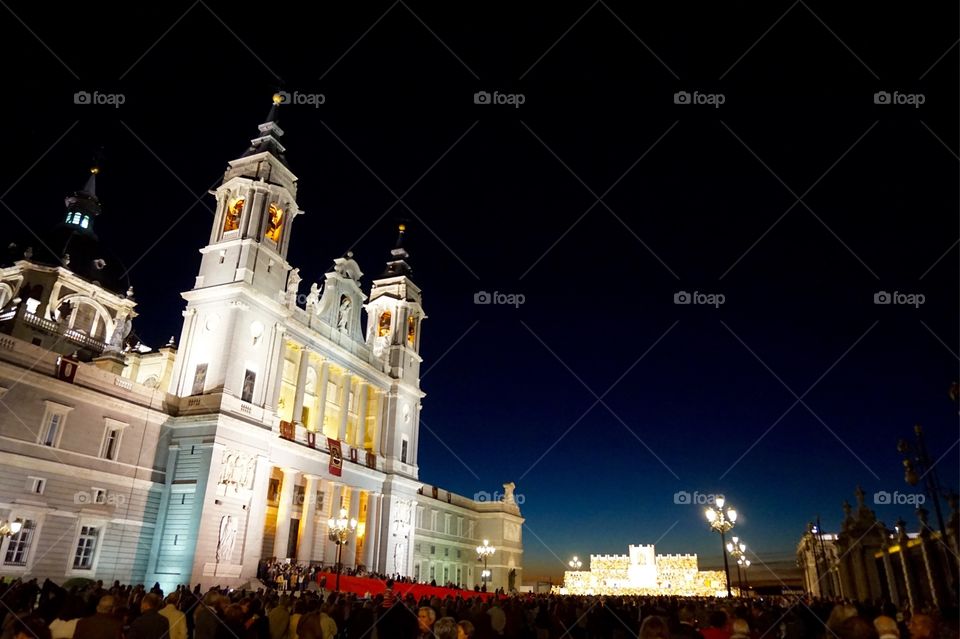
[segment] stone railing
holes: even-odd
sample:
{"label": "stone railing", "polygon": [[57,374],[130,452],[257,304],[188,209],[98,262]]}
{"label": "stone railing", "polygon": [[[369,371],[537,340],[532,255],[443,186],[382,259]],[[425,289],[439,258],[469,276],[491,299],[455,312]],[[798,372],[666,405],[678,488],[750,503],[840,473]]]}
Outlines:
{"label": "stone railing", "polygon": [[93,338],[75,329],[63,329],[56,322],[41,317],[34,314],[25,312],[23,318],[26,323],[39,328],[47,332],[57,335],[61,335],[72,342],[102,353],[106,346],[103,341]]}

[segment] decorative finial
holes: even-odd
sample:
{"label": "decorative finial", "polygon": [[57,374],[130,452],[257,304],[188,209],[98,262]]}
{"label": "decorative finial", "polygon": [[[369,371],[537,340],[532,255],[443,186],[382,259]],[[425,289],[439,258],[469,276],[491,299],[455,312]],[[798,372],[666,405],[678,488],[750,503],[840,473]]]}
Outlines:
{"label": "decorative finial", "polygon": [[352,259],[354,254],[353,254],[352,250],[348,250],[346,253],[346,257],[349,259]]}
{"label": "decorative finial", "polygon": [[131,299],[134,295],[134,290],[133,285],[129,286],[126,292],[126,297]]}

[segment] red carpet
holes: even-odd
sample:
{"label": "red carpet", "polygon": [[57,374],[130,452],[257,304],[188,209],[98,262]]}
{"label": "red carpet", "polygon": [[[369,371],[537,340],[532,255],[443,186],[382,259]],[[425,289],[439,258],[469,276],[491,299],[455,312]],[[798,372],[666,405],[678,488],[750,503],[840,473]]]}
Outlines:
{"label": "red carpet", "polygon": [[[418,584],[396,582],[393,589],[397,596],[403,598],[411,592],[418,601],[424,596],[444,598],[448,596],[453,597],[471,598],[478,596],[485,600],[493,596],[493,593],[479,593],[472,590],[462,590]],[[385,581],[378,579],[340,575],[340,590],[362,596],[369,592],[372,598],[385,591]],[[326,577],[326,590],[333,590],[336,583],[336,574],[324,572],[317,576],[318,584],[321,578]]]}

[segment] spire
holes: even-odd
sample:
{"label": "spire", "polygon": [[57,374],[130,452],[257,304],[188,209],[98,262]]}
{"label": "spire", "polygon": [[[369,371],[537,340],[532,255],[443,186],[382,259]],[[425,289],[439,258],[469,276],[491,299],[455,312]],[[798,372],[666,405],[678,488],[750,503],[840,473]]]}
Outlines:
{"label": "spire", "polygon": [[80,231],[92,231],[93,221],[102,211],[101,204],[96,195],[96,177],[100,170],[96,165],[90,168],[90,174],[83,188],[65,197],[65,216],[64,223],[71,226]]}
{"label": "spire", "polygon": [[408,276],[413,270],[406,260],[410,257],[403,244],[406,229],[406,225],[402,223],[398,225],[398,236],[395,247],[390,252],[391,259],[387,261],[386,269],[382,277]]}
{"label": "spire", "polygon": [[285,95],[280,91],[272,96],[272,104],[267,116],[266,121],[258,126],[260,135],[251,140],[251,145],[241,157],[245,157],[259,153],[268,152],[275,156],[283,165],[288,166],[284,155],[285,149],[280,140],[284,133],[278,124],[278,106],[284,102]]}

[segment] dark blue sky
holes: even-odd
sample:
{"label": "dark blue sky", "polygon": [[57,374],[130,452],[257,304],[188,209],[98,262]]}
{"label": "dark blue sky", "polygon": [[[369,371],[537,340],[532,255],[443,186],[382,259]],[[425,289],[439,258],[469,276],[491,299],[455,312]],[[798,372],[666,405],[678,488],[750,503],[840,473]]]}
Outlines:
{"label": "dark blue sky", "polygon": [[[323,107],[285,106],[280,117],[306,215],[296,220],[290,257],[309,285],[351,247],[366,274],[379,274],[399,221],[407,221],[411,259],[429,318],[423,328],[424,400],[420,478],[469,496],[514,480],[523,502],[526,576],[557,574],[572,554],[623,553],[629,543],[657,543],[660,552],[696,552],[714,566],[721,556],[699,508],[674,503],[675,492],[724,493],[743,515],[739,531],[764,561],[789,560],[807,521],[821,514],[826,528],[835,528],[854,489],[914,492],[904,484],[895,441],[923,423],[944,483],[957,487],[957,407],[946,395],[957,375],[958,330],[956,8],[837,8],[825,3],[657,9],[614,3],[567,7],[476,3],[454,8],[382,3],[349,10],[318,5],[316,18],[278,4],[271,20],[242,18],[215,5],[145,7],[121,16],[122,30],[105,26],[110,9],[86,6],[52,25],[37,6],[15,6],[3,52],[32,64],[8,69],[8,134],[2,215],[12,238],[24,234],[18,219],[39,232],[59,219],[63,194],[81,185],[93,149],[104,147],[99,234],[132,269],[141,315],[134,328],[154,346],[180,331],[180,291],[190,289],[209,230],[211,198],[203,195],[254,134],[275,89],[325,94]],[[123,93],[122,107],[74,105],[72,95],[79,90]],[[476,91],[524,94],[522,107],[473,104]],[[878,291],[922,293],[922,307],[873,304]],[[722,107],[674,104],[676,91],[724,94]],[[721,308],[672,303],[679,291],[723,294]],[[877,91],[924,95],[923,107],[873,104]],[[475,305],[478,291],[523,294],[523,306]],[[914,519],[909,506],[875,506],[881,520]]]}

